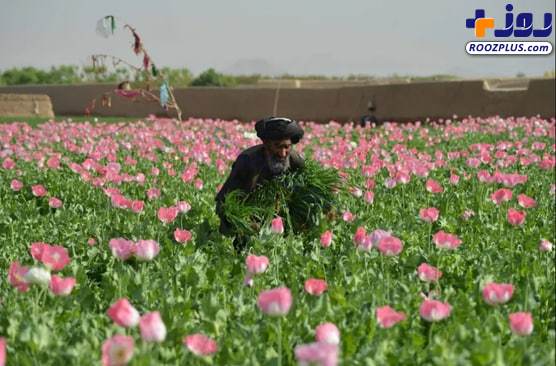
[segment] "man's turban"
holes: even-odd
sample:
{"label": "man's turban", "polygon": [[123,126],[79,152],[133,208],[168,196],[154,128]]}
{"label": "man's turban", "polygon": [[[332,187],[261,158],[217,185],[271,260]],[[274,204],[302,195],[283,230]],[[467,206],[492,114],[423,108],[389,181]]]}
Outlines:
{"label": "man's turban", "polygon": [[274,117],[270,117],[258,121],[255,125],[255,129],[257,133],[257,136],[263,140],[277,140],[290,139],[293,144],[298,143],[302,138],[304,134],[303,130],[296,121],[288,118]]}

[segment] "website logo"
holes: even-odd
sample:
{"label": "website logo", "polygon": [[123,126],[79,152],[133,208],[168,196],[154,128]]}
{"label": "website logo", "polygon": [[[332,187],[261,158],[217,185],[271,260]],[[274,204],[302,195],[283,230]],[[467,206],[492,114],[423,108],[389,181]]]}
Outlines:
{"label": "website logo", "polygon": [[[523,38],[549,38],[552,33],[553,13],[544,13],[541,18],[540,25],[534,23],[534,14],[530,12],[522,12],[514,16],[513,12],[514,8],[512,4],[507,4],[505,18],[502,23],[503,27],[498,27],[497,20],[493,17],[487,17],[485,9],[475,9],[475,17],[466,19],[466,28],[474,30],[475,37],[480,39],[484,38],[488,35],[492,35],[497,39],[510,37]],[[547,41],[472,41],[467,43],[466,50],[468,54],[477,55],[547,55],[551,53],[553,48],[551,43]]]}

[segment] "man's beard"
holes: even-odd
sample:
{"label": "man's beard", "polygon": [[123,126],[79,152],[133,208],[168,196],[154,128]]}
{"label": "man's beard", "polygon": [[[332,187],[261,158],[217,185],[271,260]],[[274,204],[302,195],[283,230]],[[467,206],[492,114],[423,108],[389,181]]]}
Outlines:
{"label": "man's beard", "polygon": [[279,175],[283,173],[289,168],[290,164],[289,160],[289,156],[284,159],[281,159],[275,156],[270,155],[266,158],[269,168],[269,169],[272,175]]}

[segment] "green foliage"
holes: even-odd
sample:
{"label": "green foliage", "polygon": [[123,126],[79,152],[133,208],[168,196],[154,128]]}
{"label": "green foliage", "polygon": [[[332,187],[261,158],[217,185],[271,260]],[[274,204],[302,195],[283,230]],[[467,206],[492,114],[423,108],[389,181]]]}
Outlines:
{"label": "green foliage", "polygon": [[2,83],[6,85],[42,84],[72,84],[80,82],[80,78],[77,66],[67,65],[63,65],[56,67],[51,67],[48,71],[37,69],[33,67],[15,68],[8,69],[1,74]]}
{"label": "green foliage", "polygon": [[[105,66],[101,65],[96,67],[88,66],[84,67],[80,75],[80,80],[77,82],[90,83],[117,83],[126,80],[131,80],[132,78],[131,72],[127,68],[123,67],[119,67],[111,70]],[[135,79],[139,78],[135,75]]]}
{"label": "green foliage", "polygon": [[237,85],[246,85],[257,84],[258,81],[264,78],[262,75],[258,74],[253,74],[249,75],[238,75],[234,76]]}
{"label": "green foliage", "polygon": [[[365,74],[351,74],[347,76],[334,76],[314,74],[304,75],[297,75],[285,73],[281,75],[271,77],[259,74],[243,75],[230,75],[218,72],[212,68],[208,69],[196,77],[186,68],[176,68],[164,67],[159,70],[173,87],[203,86],[212,87],[231,87],[241,85],[254,85],[262,81],[294,80],[311,81],[357,81],[364,82],[429,81],[441,81],[458,79],[456,75],[442,74],[423,76],[400,75],[396,74],[383,77]],[[134,87],[145,81],[144,71],[139,72],[123,66],[115,67],[108,67],[104,65],[78,67],[73,65],[63,65],[56,67],[51,67],[48,71],[32,67],[12,68],[0,73],[0,85],[56,84],[103,83],[118,83],[126,80],[131,82]],[[545,77],[553,77],[554,71],[545,72]]]}
{"label": "green foliage", "polygon": [[[7,341],[7,365],[99,365],[103,341],[112,335],[126,333],[134,338],[136,347],[130,365],[277,365],[278,340],[282,349],[282,365],[295,365],[294,346],[315,341],[315,327],[327,321],[336,324],[341,332],[339,365],[554,365],[556,300],[554,252],[538,251],[540,237],[554,242],[554,196],[549,192],[555,181],[555,171],[519,162],[523,151],[553,157],[551,134],[537,136],[511,122],[503,133],[497,117],[494,125],[472,123],[472,132],[454,122],[449,128],[463,133],[446,137],[447,128],[436,125],[405,129],[407,149],[416,148],[425,160],[437,152],[460,151],[475,155],[474,143],[493,144],[488,155],[494,156],[498,142],[509,141],[522,143],[522,148],[511,147],[504,152],[517,157],[517,163],[506,167],[484,164],[475,169],[468,166],[466,158],[446,159],[446,165],[432,171],[430,177],[439,181],[446,190],[438,195],[425,190],[426,177],[412,176],[411,182],[388,189],[384,185],[389,173],[383,168],[372,178],[376,183],[373,205],[350,194],[338,195],[335,208],[350,211],[356,215],[355,221],[322,220],[333,233],[333,242],[327,249],[306,235],[270,235],[263,226],[250,243],[249,254],[265,255],[271,260],[267,271],[254,277],[253,287],[243,286],[246,253],[236,254],[230,241],[217,233],[218,219],[214,211],[214,193],[225,177],[212,165],[199,164],[199,177],[205,184],[201,190],[180,180],[180,173],[190,165],[178,152],[193,149],[196,144],[213,145],[216,136],[231,145],[221,131],[238,132],[198,120],[180,123],[139,122],[113,126],[58,122],[41,124],[31,129],[25,124],[15,124],[0,132],[5,151],[16,161],[16,169],[0,169],[0,273],[0,335]],[[15,260],[26,266],[40,265],[29,254],[29,244],[41,241],[61,245],[69,250],[72,262],[57,275],[76,277],[77,285],[68,297],[53,296],[48,289],[34,286],[22,294],[8,284],[8,265]],[[370,153],[386,150],[396,159],[393,148],[401,142],[388,140],[399,126],[360,129],[330,125],[313,129],[308,124],[306,150],[335,149],[342,139],[381,141]],[[105,311],[123,296],[142,314],[159,310],[168,332],[165,342],[154,344],[142,341],[138,327],[125,329],[114,324]],[[121,173],[133,177],[142,172],[146,177],[144,185],[134,182],[109,183],[99,188],[68,168],[70,162],[83,163],[93,152],[106,150],[121,166]],[[356,251],[351,238],[357,227],[390,230],[405,243],[399,257],[384,257],[374,248],[368,252]],[[153,262],[120,261],[112,255],[108,242],[117,237],[158,240],[162,250]],[[499,206],[489,201],[490,195],[503,185],[482,183],[475,176],[479,169],[526,174],[529,180],[512,188],[514,199]],[[278,319],[262,314],[256,306],[258,293],[281,285],[291,289],[294,301],[289,314]],[[162,197],[147,202],[141,215],[113,207],[102,188],[118,188],[129,199],[145,200],[147,188],[161,187]],[[427,293],[454,306],[450,318],[431,324],[419,317],[419,306]],[[507,305],[487,306],[480,291],[485,283],[491,281],[514,284],[516,290]],[[182,346],[184,336],[200,332],[218,341],[218,352],[212,357],[197,357]],[[537,199],[537,207],[528,209],[525,223],[518,228],[506,223],[506,212],[511,206],[520,209],[516,197],[521,193]],[[534,317],[534,332],[526,338],[511,334],[507,314],[528,310]],[[387,330],[377,326],[376,309],[384,304],[407,314],[407,319]],[[175,204],[179,200],[187,200],[193,208],[168,225],[157,219],[157,209]],[[437,250],[430,237],[440,230],[456,233],[464,242],[456,251]],[[423,283],[415,272],[423,261],[440,269],[444,274],[437,284]],[[37,198],[30,193],[32,184],[42,184],[65,204],[59,210],[48,207],[48,197]],[[305,293],[303,283],[308,278],[326,279],[329,289],[319,298]],[[428,224],[419,219],[420,208],[439,207],[441,220]],[[347,168],[348,182],[362,188],[367,180],[358,169]],[[194,238],[186,244],[177,244],[173,236],[175,228],[191,230]],[[40,162],[60,153],[64,162],[59,169],[50,169]],[[12,179],[23,181],[25,187],[17,193],[9,187]],[[452,171],[463,177],[457,186],[448,183]],[[73,150],[59,140],[72,133]],[[530,149],[535,140],[548,144],[541,151]],[[466,221],[460,215],[469,208],[477,214]],[[345,159],[359,159],[354,151],[346,151]],[[535,117],[534,125],[554,125]],[[104,167],[113,159],[95,158]],[[136,165],[125,164],[127,156],[138,160]],[[103,173],[89,170],[92,180]],[[96,238],[97,245],[86,244],[89,237]],[[138,146],[142,133],[150,138]],[[150,174],[153,167],[160,169],[160,175]],[[178,174],[169,175],[169,163]]]}
{"label": "green foliage", "polygon": [[176,87],[185,87],[189,86],[193,77],[192,73],[186,68],[174,69],[167,67],[161,68],[161,72],[165,77],[171,86]]}
{"label": "green foliage", "polygon": [[198,76],[191,82],[191,86],[213,86],[220,87],[233,86],[237,83],[235,79],[231,76],[225,75],[216,71],[212,68],[205,71]]}
{"label": "green foliage", "polygon": [[336,201],[336,193],[340,188],[340,180],[336,170],[323,168],[314,161],[308,160],[302,170],[289,174],[285,174],[265,182],[247,195],[238,190],[228,194],[223,206],[225,216],[239,234],[244,235],[253,235],[261,225],[267,225],[274,217],[279,216],[285,218],[286,230],[292,230],[296,233],[306,232],[318,226],[323,214],[331,210]]}

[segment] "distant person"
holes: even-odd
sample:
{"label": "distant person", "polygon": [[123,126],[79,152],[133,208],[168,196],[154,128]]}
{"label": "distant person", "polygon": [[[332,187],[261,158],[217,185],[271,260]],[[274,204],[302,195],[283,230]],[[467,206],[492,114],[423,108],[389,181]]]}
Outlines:
{"label": "distant person", "polygon": [[366,127],[367,125],[368,124],[377,123],[378,121],[374,114],[375,110],[375,106],[373,102],[369,100],[368,105],[368,114],[361,117],[360,122],[360,126],[362,127]]}

